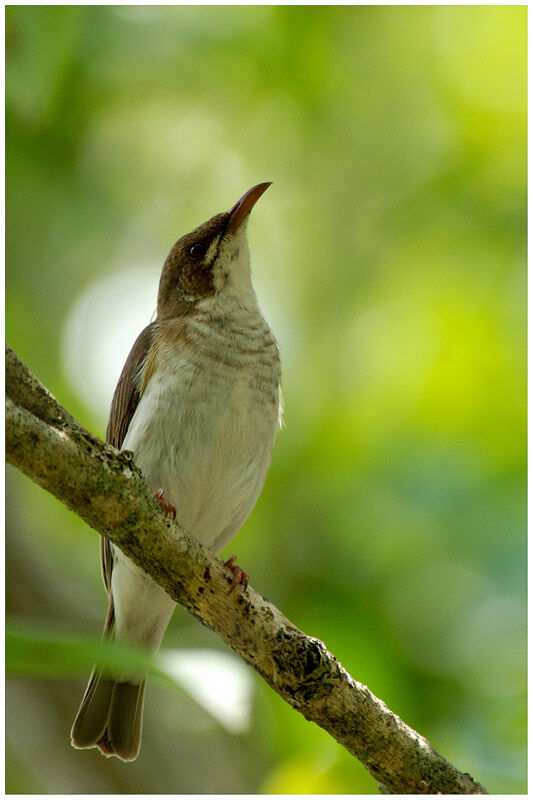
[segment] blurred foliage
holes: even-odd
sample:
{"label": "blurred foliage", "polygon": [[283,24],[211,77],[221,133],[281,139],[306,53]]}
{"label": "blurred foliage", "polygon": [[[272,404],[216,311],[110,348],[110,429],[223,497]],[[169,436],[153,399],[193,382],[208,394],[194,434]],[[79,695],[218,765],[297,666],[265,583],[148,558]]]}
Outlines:
{"label": "blurred foliage", "polygon": [[[11,6],[6,9],[7,336],[11,345],[70,411],[103,436],[112,387],[135,334],[151,318],[159,269],[174,239],[232,203],[252,184],[269,179],[275,183],[254,210],[250,233],[256,290],[282,349],[286,414],[263,495],[245,528],[232,545],[256,586],[307,632],[323,639],[351,673],[431,741],[438,751],[496,793],[525,792],[525,430],[526,10],[524,6],[61,6]],[[132,766],[71,749],[68,733],[84,688],[84,679],[42,678],[36,649],[34,678],[12,676],[7,689],[7,790],[16,793],[377,793],[377,786],[362,767],[320,729],[307,723],[255,677],[253,727],[247,735],[230,734],[190,698],[150,681],[142,754]],[[105,614],[95,537],[79,520],[21,475],[7,471],[7,606],[10,617],[42,641],[41,626],[97,636]],[[178,609],[164,642],[168,646],[224,648],[221,642]]]}
{"label": "blurred foliage", "polygon": [[11,623],[6,626],[6,672],[8,676],[43,675],[54,677],[66,675],[85,675],[88,657],[109,668],[118,668],[135,663],[137,670],[154,669],[153,660],[145,653],[134,648],[106,642],[99,638],[78,634],[70,635],[63,631],[58,631],[39,629],[38,634],[34,628]]}

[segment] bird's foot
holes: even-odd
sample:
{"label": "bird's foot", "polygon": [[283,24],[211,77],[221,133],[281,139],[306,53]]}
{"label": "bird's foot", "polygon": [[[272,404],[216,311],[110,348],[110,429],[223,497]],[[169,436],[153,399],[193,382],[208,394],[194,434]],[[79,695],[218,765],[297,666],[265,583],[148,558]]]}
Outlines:
{"label": "bird's foot", "polygon": [[167,500],[164,496],[164,489],[160,487],[154,494],[155,499],[156,499],[164,512],[166,517],[170,512],[174,520],[176,517],[176,510],[173,504]]}
{"label": "bird's foot", "polygon": [[233,592],[237,585],[242,584],[245,590],[247,588],[249,579],[248,574],[242,570],[239,566],[234,564],[237,557],[236,555],[232,555],[223,565],[227,567],[233,572],[233,580],[227,594]]}

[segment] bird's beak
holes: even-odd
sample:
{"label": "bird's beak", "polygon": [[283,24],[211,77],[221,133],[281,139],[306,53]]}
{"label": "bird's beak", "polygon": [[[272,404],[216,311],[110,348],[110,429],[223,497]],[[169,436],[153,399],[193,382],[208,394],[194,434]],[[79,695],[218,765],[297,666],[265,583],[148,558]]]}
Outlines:
{"label": "bird's beak", "polygon": [[257,201],[266,190],[270,186],[272,182],[264,182],[253,187],[244,194],[229,212],[229,217],[227,226],[227,230],[231,230],[235,231],[249,214]]}

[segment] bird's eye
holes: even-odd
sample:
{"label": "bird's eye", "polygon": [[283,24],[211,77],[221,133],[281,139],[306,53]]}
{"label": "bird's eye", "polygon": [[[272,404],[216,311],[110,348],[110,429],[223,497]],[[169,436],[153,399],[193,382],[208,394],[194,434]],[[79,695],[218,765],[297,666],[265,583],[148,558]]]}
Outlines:
{"label": "bird's eye", "polygon": [[206,255],[207,249],[206,245],[202,242],[197,242],[190,247],[189,251],[189,255],[192,259],[197,260],[201,259]]}

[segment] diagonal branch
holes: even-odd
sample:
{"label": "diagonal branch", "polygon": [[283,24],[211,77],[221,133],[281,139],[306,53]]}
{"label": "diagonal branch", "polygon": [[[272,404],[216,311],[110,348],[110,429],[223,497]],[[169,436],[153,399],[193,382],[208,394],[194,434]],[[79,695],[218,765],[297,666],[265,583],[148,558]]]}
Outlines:
{"label": "diagonal branch", "polygon": [[119,452],[84,429],[48,392],[10,348],[6,346],[6,447],[8,461],[52,494],[96,530],[115,543],[197,619],[220,636],[236,652],[263,677],[280,696],[307,719],[319,725],[362,762],[386,791],[394,793],[417,793],[480,794],[486,791],[467,774],[459,771],[434,750],[426,739],[410,728],[364,685],[352,678],[321,641],[300,631],[274,606],[251,588],[228,596],[227,589],[232,579],[220,560],[179,526],[165,519],[128,452]]}

